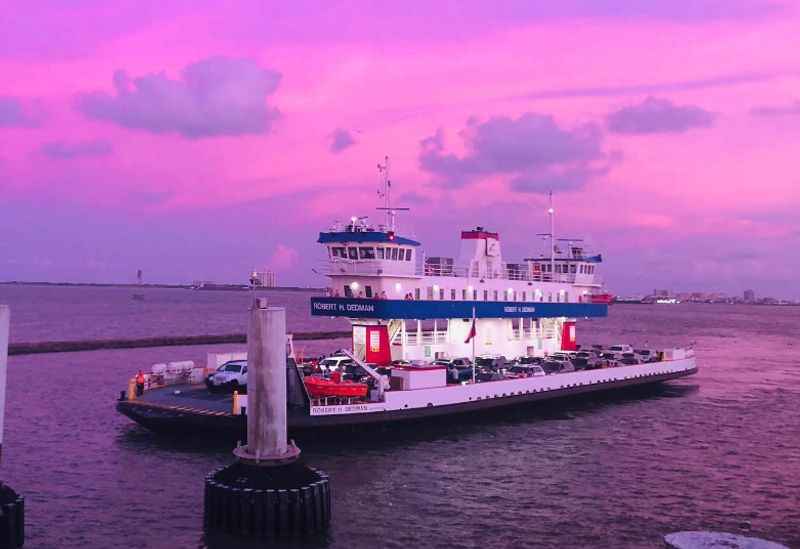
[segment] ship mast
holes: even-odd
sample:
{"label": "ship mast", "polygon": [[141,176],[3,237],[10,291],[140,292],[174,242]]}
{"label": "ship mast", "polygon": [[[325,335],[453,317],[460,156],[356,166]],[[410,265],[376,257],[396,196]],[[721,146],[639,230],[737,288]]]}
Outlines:
{"label": "ship mast", "polygon": [[391,207],[391,180],[389,175],[390,165],[390,161],[388,155],[384,159],[384,164],[378,163],[377,166],[383,185],[383,189],[378,191],[378,195],[384,199],[384,206],[376,208],[386,212],[386,226],[388,231],[396,232],[396,212],[401,211],[409,211],[408,207]]}

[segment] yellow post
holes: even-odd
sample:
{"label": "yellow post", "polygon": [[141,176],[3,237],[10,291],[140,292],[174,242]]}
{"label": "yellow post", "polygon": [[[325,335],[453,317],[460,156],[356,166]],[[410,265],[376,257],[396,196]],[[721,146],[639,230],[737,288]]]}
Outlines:
{"label": "yellow post", "polygon": [[239,401],[239,395],[238,391],[233,391],[232,408],[232,414],[235,415],[240,415],[241,413],[241,407]]}
{"label": "yellow post", "polygon": [[129,381],[128,385],[127,394],[127,399],[130,400],[135,400],[136,398],[136,382],[135,378],[131,378]]}

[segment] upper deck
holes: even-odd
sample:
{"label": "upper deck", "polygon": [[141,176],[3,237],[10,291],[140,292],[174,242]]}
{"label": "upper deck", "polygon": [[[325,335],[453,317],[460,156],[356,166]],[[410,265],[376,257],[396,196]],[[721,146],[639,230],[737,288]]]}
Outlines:
{"label": "upper deck", "polygon": [[[327,257],[321,272],[333,278],[374,277],[401,279],[416,279],[438,277],[462,279],[464,283],[457,286],[468,286],[471,280],[483,282],[487,280],[538,283],[551,283],[580,286],[584,288],[601,288],[602,281],[596,271],[597,265],[602,262],[602,256],[585,254],[582,246],[570,244],[564,254],[556,246],[551,256],[528,257],[518,262],[502,261],[499,233],[486,231],[481,227],[461,232],[461,249],[459,258],[438,256],[428,257],[421,251],[419,242],[399,235],[383,226],[373,227],[366,224],[364,218],[353,218],[349,224],[332,227],[329,231],[320,233],[318,242],[326,246]],[[356,293],[351,294],[345,285],[339,289],[339,282],[335,279],[332,288],[343,293],[347,297],[357,297]]]}

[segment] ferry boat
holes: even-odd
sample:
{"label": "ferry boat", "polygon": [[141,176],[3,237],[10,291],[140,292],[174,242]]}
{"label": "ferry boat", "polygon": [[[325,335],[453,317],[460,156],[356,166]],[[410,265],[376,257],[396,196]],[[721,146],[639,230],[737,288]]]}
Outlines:
{"label": "ferry boat", "polygon": [[[597,271],[603,256],[586,252],[580,240],[554,238],[554,208],[549,207],[550,232],[542,234],[549,241],[549,253],[507,263],[502,254],[500,234],[481,225],[461,231],[459,257],[425,256],[420,242],[398,230],[396,220],[401,208],[393,208],[389,200],[390,182],[384,177],[385,224],[371,225],[365,217],[355,217],[319,233],[318,242],[325,250],[325,273],[330,282],[324,295],[311,298],[310,311],[313,316],[347,318],[352,326],[351,379],[343,380],[341,371],[334,376],[287,360],[290,432],[339,426],[401,421],[508,406],[578,394],[671,380],[696,373],[697,367],[692,349],[635,350],[626,346],[579,346],[577,339],[578,319],[606,317],[610,300]],[[209,396],[202,386],[186,386],[179,390],[148,380],[148,390],[139,398],[123,395],[118,404],[119,411],[151,429],[175,431],[241,429],[236,418],[246,406],[246,395]],[[191,374],[200,379],[220,364],[217,358],[204,372]]]}

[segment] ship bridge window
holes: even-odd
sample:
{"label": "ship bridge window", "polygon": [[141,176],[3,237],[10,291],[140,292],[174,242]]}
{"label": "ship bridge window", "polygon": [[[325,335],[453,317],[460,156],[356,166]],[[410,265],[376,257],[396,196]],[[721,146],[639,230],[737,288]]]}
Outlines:
{"label": "ship bridge window", "polygon": [[342,247],[332,247],[331,250],[332,257],[337,257],[346,258],[347,256],[346,252],[346,248]]}
{"label": "ship bridge window", "polygon": [[366,259],[368,260],[375,259],[375,252],[374,248],[370,247],[359,247],[359,255],[360,259]]}
{"label": "ship bridge window", "polygon": [[377,259],[384,259],[384,248],[380,247],[378,247],[377,250]]}
{"label": "ship bridge window", "polygon": [[356,260],[358,259],[358,249],[355,247],[349,247],[348,249],[348,253],[349,259]]}
{"label": "ship bridge window", "polygon": [[575,274],[576,273],[577,267],[575,264],[571,264],[573,265],[570,265],[570,270],[571,274]]}
{"label": "ship bridge window", "polygon": [[406,261],[410,261],[411,259],[412,251],[410,248],[405,250],[405,259]]}
{"label": "ship bridge window", "polygon": [[398,259],[398,255],[399,249],[397,248],[392,248],[391,251],[391,258],[392,260],[396,260]]}

